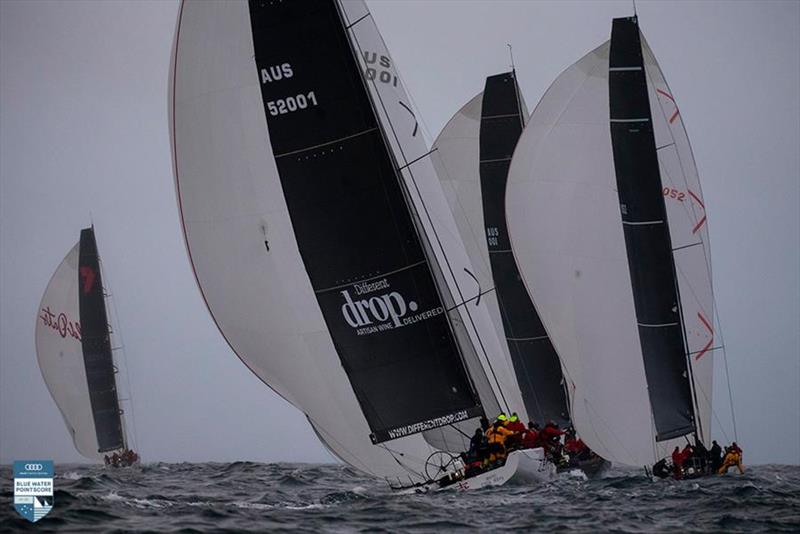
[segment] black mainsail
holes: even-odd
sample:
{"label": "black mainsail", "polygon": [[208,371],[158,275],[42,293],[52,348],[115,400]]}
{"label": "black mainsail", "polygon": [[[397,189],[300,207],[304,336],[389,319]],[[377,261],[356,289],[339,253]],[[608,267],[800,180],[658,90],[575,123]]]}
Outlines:
{"label": "black mainsail", "polygon": [[468,377],[427,257],[377,116],[374,112],[335,2],[249,2],[254,49],[271,146],[300,254],[334,345],[371,430],[373,442],[378,443],[481,415],[483,409]]}
{"label": "black mainsail", "polygon": [[104,452],[124,448],[125,443],[117,391],[108,320],[96,241],[93,228],[86,228],[81,231],[79,258],[79,302],[81,333],[81,341],[86,374],[99,451]]}
{"label": "black mainsail", "polygon": [[695,432],[694,409],[678,285],[657,154],[639,28],[636,17],[614,19],[610,46],[609,77],[610,124],[614,163],[633,294],[649,394],[658,442]]}
{"label": "black mainsail", "polygon": [[528,415],[531,420],[543,422],[553,420],[564,426],[569,420],[568,403],[559,359],[523,282],[511,248],[506,219],[506,188],[511,157],[524,127],[525,118],[521,107],[515,72],[508,72],[487,77],[482,99],[480,127],[479,169],[483,215],[491,269],[495,285],[505,337]]}

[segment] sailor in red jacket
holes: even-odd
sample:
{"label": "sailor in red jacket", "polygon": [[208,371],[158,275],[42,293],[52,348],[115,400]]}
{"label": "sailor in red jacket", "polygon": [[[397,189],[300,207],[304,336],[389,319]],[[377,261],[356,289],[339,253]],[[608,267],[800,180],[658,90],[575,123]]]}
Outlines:
{"label": "sailor in red jacket", "polygon": [[518,415],[515,411],[508,420],[510,421],[506,424],[506,428],[516,433],[522,433],[526,431],[525,425],[519,419]]}
{"label": "sailor in red jacket", "polygon": [[673,473],[675,479],[679,479],[682,478],[683,468],[682,469],[683,459],[683,455],[680,450],[678,446],[676,446],[671,455],[674,468]]}
{"label": "sailor in red jacket", "polygon": [[527,429],[523,435],[522,442],[522,447],[526,449],[536,448],[541,446],[538,428],[538,425],[529,421]]}

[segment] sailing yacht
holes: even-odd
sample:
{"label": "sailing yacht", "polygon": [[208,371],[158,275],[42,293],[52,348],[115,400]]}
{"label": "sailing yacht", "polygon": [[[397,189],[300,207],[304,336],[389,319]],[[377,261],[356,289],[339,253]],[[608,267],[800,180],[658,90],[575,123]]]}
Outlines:
{"label": "sailing yacht", "polygon": [[111,338],[94,227],[82,229],[79,242],[73,246],[55,271],[42,297],[36,322],[35,339],[39,367],[49,391],[60,411],[75,447],[81,455],[91,460],[109,462],[109,457],[121,457],[116,466],[130,465],[138,461],[138,455],[130,451],[124,415],[117,385],[117,370],[112,353]]}
{"label": "sailing yacht", "polygon": [[722,348],[715,340],[714,309],[707,218],[695,161],[675,98],[634,17],[614,19],[610,40],[584,56],[555,79],[534,111],[516,147],[509,172],[506,201],[509,235],[522,277],[561,361],[568,388],[572,421],[587,446],[614,463],[638,467],[652,465],[691,435],[706,445],[710,440],[713,358]]}
{"label": "sailing yacht", "polygon": [[482,416],[492,418],[501,411],[527,413],[517,384],[471,272],[472,268],[438,181],[411,102],[368,9],[362,1],[320,1],[182,2],[173,50],[171,85],[171,135],[176,191],[189,259],[208,310],[232,350],[264,383],[304,413],[320,439],[334,455],[357,470],[384,480],[392,487],[419,490],[446,488],[466,489],[505,483],[515,472],[519,455],[511,455],[504,465],[472,478],[465,478],[458,459]]}

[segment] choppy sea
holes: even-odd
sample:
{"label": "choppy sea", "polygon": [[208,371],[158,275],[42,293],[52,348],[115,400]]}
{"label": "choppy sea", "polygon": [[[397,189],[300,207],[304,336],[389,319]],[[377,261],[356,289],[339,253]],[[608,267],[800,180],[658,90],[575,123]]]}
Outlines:
{"label": "choppy sea", "polygon": [[536,487],[512,485],[463,493],[448,492],[420,495],[397,495],[381,483],[338,465],[235,463],[174,464],[154,463],[131,469],[110,469],[92,466],[56,464],[54,509],[34,525],[17,515],[13,507],[12,473],[10,467],[1,467],[2,497],[0,501],[0,531],[42,531],[103,532],[128,531],[172,532],[237,531],[350,532],[366,531],[425,532],[460,530],[506,531],[641,532],[665,531],[688,532],[800,532],[800,466],[753,466],[746,473],[691,481],[647,480],[641,472],[611,468],[602,478],[588,480],[575,474],[563,474],[554,482]]}

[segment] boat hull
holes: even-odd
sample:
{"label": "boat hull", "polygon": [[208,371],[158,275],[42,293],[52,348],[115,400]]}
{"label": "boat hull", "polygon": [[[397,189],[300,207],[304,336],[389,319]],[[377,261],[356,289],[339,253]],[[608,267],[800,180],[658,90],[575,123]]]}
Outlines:
{"label": "boat hull", "polygon": [[557,470],[555,465],[547,459],[543,448],[539,447],[537,448],[520,450],[512,452],[511,455],[518,455],[519,459],[519,466],[516,473],[513,478],[514,482],[529,484],[536,483],[543,483],[551,481],[555,479],[557,475]]}

